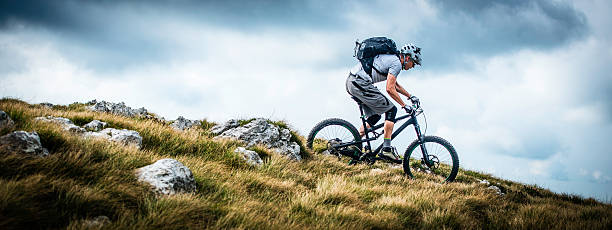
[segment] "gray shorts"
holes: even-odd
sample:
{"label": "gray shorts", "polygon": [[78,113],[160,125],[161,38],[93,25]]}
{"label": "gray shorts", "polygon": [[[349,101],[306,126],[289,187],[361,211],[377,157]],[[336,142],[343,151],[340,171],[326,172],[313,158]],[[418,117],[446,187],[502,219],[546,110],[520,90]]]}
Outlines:
{"label": "gray shorts", "polygon": [[364,79],[356,75],[350,74],[346,81],[346,89],[348,93],[352,96],[356,98],[363,103],[363,107],[366,117],[378,114],[382,114],[388,111],[394,107],[394,104],[389,101],[378,89],[377,87],[373,85],[371,79]]}

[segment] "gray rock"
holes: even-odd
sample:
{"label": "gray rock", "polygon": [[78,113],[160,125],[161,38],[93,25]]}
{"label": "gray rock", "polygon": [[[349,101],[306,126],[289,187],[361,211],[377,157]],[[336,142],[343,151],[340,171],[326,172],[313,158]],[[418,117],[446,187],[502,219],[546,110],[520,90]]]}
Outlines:
{"label": "gray rock", "polygon": [[52,122],[58,124],[59,124],[66,130],[76,133],[83,133],[87,131],[85,129],[75,125],[73,122],[66,118],[60,117],[46,116],[48,117],[37,117],[33,120],[45,122]]}
{"label": "gray rock", "polygon": [[110,134],[109,134],[105,132],[97,131],[99,132],[87,132],[82,135],[87,138],[93,137],[91,138],[99,138],[107,140],[110,140],[111,137]]}
{"label": "gray rock", "polygon": [[488,189],[493,190],[496,194],[501,196],[505,195],[501,190],[500,188],[494,185],[492,185],[488,187]]}
{"label": "gray rock", "polygon": [[90,219],[85,220],[84,223],[83,222],[85,228],[89,229],[93,228],[98,229],[102,228],[104,225],[109,224],[111,223],[110,219],[106,216],[97,216],[97,217]]}
{"label": "gray rock", "polygon": [[493,190],[495,193],[502,196],[505,195],[498,186],[494,185],[490,182],[485,179],[481,180],[477,179],[478,182],[483,185],[488,186],[487,189]]}
{"label": "gray rock", "polygon": [[112,128],[107,128],[98,132],[86,132],[83,136],[89,137],[93,137],[102,138],[127,145],[131,145],[140,148],[142,147],[142,138],[137,131],[122,129],[121,130]]}
{"label": "gray rock", "polygon": [[52,109],[54,105],[50,103],[45,102],[43,103],[38,104],[46,108],[51,109]]}
{"label": "gray rock", "polygon": [[284,155],[293,160],[300,161],[301,159],[299,144],[290,141],[291,135],[289,129],[280,128],[275,125],[270,123],[266,119],[258,118],[245,125],[228,129],[224,131],[218,136],[214,138],[230,138],[240,140],[246,143],[246,147],[248,148],[258,144],[261,144],[282,155]]}
{"label": "gray rock", "polygon": [[75,125],[67,118],[59,117],[48,116],[46,117],[38,117],[33,120],[45,122],[52,122],[61,125],[64,129],[83,136],[86,137],[90,137],[101,138],[120,143],[127,145],[131,145],[140,148],[142,147],[142,138],[137,131],[122,129],[106,128],[102,130],[98,131],[97,130],[105,127],[107,123],[95,120],[84,126],[90,130],[95,130],[96,132],[87,131],[83,128]]}
{"label": "gray rock", "polygon": [[151,185],[158,194],[169,195],[180,193],[188,193],[196,191],[196,184],[190,169],[185,166],[176,160],[167,158],[159,160],[153,164],[140,168],[136,170],[136,175],[139,181],[145,182]]}
{"label": "gray rock", "polygon": [[50,155],[47,149],[43,147],[40,141],[40,138],[36,132],[15,131],[9,134],[0,137],[0,153],[13,153],[26,154],[43,157]]}
{"label": "gray rock", "polygon": [[232,119],[223,124],[219,124],[212,127],[211,129],[211,133],[214,135],[218,135],[225,131],[229,129],[238,127],[239,125],[239,124],[238,120]]}
{"label": "gray rock", "polygon": [[103,101],[98,102],[97,100],[93,100],[87,103],[92,105],[88,107],[91,110],[99,112],[103,112],[129,117],[138,117],[153,118],[153,116],[149,115],[147,110],[144,108],[137,109],[133,109],[128,106],[126,106],[124,102],[114,103]]}
{"label": "gray rock", "polygon": [[196,120],[190,120],[185,118],[181,116],[179,116],[176,120],[171,122],[170,126],[177,130],[185,130],[199,125],[200,123],[200,121]]}
{"label": "gray rock", "polygon": [[93,120],[84,126],[85,129],[89,131],[99,131],[103,129],[108,125],[106,124],[108,123],[97,120]]}
{"label": "gray rock", "polygon": [[237,147],[234,152],[238,154],[243,157],[247,164],[255,166],[259,166],[263,164],[263,161],[257,153],[257,152],[249,150],[243,147]]}
{"label": "gray rock", "polygon": [[14,126],[14,122],[10,117],[8,114],[1,110],[0,111],[0,130],[9,129],[13,127]]}
{"label": "gray rock", "polygon": [[490,181],[489,183],[486,179],[480,180],[476,179],[480,182],[479,183],[487,185],[486,186],[490,185]]}

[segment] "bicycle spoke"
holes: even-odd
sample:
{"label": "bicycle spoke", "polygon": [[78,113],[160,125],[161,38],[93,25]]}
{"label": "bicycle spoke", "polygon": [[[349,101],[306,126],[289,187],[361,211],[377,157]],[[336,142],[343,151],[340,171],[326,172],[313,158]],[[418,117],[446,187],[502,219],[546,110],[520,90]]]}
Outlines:
{"label": "bicycle spoke", "polygon": [[341,140],[343,142],[348,142],[355,141],[355,139],[352,133],[347,129],[341,126],[329,126],[320,130],[318,134],[314,137],[316,138],[320,138],[326,140],[332,140],[337,138]]}

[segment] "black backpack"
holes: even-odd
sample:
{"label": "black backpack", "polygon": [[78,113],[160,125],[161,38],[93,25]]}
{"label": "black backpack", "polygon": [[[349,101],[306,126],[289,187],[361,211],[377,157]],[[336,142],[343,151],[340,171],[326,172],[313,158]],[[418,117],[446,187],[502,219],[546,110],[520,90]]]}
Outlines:
{"label": "black backpack", "polygon": [[380,54],[396,54],[399,58],[399,52],[394,41],[388,38],[384,37],[374,37],[363,40],[361,43],[357,39],[354,51],[354,55],[360,62],[364,70],[367,74],[371,76],[372,69],[383,75],[388,75],[380,71],[373,66],[373,61],[376,56]]}

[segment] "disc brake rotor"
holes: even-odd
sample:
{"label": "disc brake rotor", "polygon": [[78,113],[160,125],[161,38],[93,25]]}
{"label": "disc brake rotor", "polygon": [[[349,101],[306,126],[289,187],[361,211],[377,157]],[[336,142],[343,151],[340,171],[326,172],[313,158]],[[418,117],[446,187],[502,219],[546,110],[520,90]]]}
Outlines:
{"label": "disc brake rotor", "polygon": [[429,162],[431,162],[431,167],[429,168],[433,169],[437,169],[439,167],[440,163],[439,159],[438,157],[433,155],[429,155]]}

